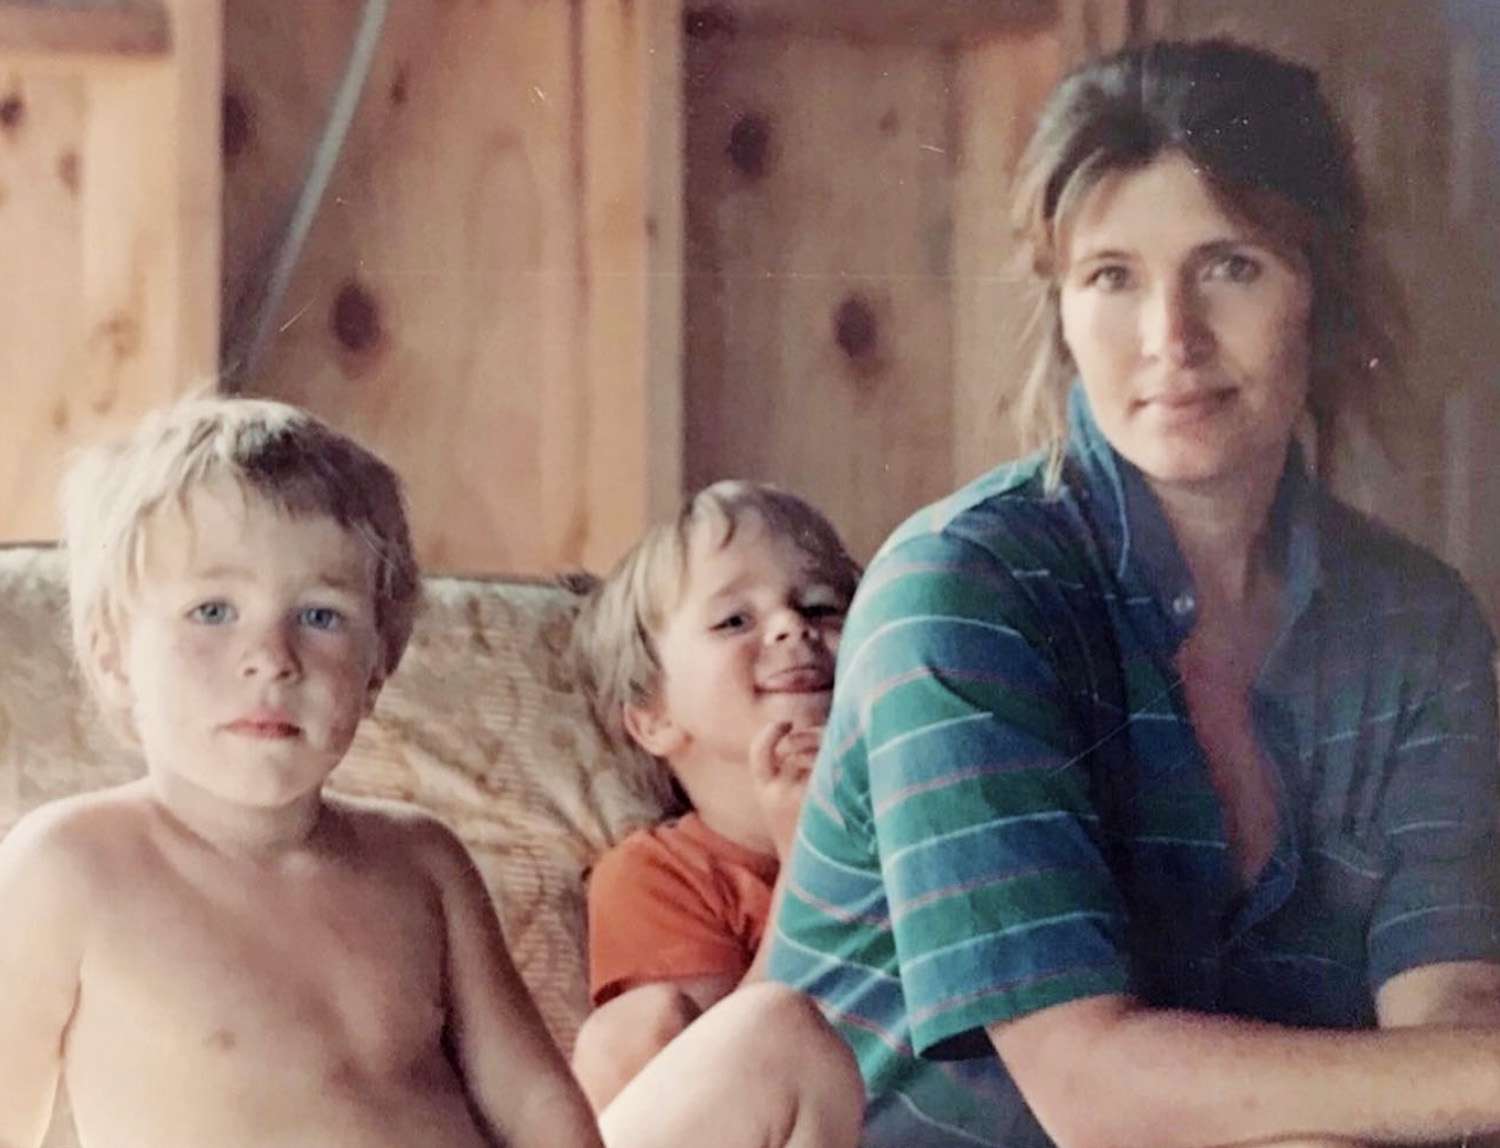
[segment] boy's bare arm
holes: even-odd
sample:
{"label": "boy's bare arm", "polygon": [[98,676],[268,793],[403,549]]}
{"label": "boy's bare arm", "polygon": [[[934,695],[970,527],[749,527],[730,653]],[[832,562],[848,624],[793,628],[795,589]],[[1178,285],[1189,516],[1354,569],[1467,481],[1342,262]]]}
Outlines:
{"label": "boy's bare arm", "polygon": [[64,1034],[77,998],[86,906],[84,869],[81,858],[69,847],[66,820],[51,808],[22,819],[0,843],[0,1148],[36,1148],[45,1137],[61,1072]]}
{"label": "boy's bare arm", "polygon": [[1149,1009],[1123,997],[1097,997],[1059,1005],[990,1028],[991,1040],[1045,1129],[1064,1148],[1131,1148],[1133,1144],[1161,1148],[1333,1139],[1409,1144],[1434,1143],[1500,1130],[1500,1029],[1438,1026],[1356,1031],[1300,1030],[1204,1014]]}
{"label": "boy's bare arm", "polygon": [[424,849],[441,891],[447,930],[448,1034],[459,1072],[487,1135],[507,1148],[601,1148],[591,1109],[546,1028],[508,953],[495,911],[480,874],[462,845],[445,828],[431,822],[424,830]]}

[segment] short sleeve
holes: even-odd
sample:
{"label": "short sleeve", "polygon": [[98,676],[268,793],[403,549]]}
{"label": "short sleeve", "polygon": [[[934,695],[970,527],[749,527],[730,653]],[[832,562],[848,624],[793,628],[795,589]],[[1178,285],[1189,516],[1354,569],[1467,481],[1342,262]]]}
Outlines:
{"label": "short sleeve", "polygon": [[1500,961],[1500,851],[1496,845],[1500,823],[1500,759],[1497,755],[1494,642],[1483,617],[1467,591],[1458,588],[1456,608],[1448,611],[1448,626],[1435,637],[1434,671],[1423,684],[1415,682],[1391,748],[1392,761],[1381,819],[1392,867],[1374,909],[1369,934],[1369,978],[1373,989],[1400,972],[1423,965],[1458,960]]}
{"label": "short sleeve", "polygon": [[588,890],[590,992],[593,1003],[599,1005],[628,988],[652,982],[718,974],[743,975],[753,957],[728,926],[705,887],[706,875],[689,872],[677,857],[648,832],[636,832],[602,856],[589,877]]}
{"label": "short sleeve", "polygon": [[[1087,659],[1099,643],[1077,643],[1067,636],[1082,621],[976,545],[943,537],[919,540],[886,554],[861,601],[864,618],[850,620],[861,646],[849,661],[848,699],[860,710],[876,839],[905,1002],[917,1052],[938,1057],[968,1054],[978,1029],[1069,1000],[1127,990],[1124,905],[1103,849],[1099,816],[1091,799],[1087,703],[1059,675],[1060,658]],[[1100,665],[1084,668],[1083,678],[1118,670]]]}

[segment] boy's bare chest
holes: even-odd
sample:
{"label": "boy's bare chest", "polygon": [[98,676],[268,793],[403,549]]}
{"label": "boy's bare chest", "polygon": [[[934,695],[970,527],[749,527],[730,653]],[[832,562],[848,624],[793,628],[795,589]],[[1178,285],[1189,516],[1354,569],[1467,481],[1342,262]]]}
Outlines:
{"label": "boy's bare chest", "polygon": [[162,872],[149,889],[101,919],[83,974],[78,1023],[81,1037],[94,1021],[109,1028],[112,1016],[137,1020],[119,1035],[148,1061],[192,1060],[198,1079],[218,1068],[299,1079],[303,1088],[323,1080],[378,1078],[410,1071],[439,1048],[443,1023],[443,924],[439,906],[413,886],[390,888],[384,874],[364,880],[347,874],[293,885],[225,880],[221,875]]}

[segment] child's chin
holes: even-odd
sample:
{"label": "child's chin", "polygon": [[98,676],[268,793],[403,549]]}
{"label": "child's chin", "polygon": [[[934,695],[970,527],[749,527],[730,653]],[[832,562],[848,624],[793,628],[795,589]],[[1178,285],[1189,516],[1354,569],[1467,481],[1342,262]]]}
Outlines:
{"label": "child's chin", "polygon": [[791,721],[795,726],[818,726],[825,723],[830,709],[831,691],[811,691],[771,694],[769,709],[775,720]]}

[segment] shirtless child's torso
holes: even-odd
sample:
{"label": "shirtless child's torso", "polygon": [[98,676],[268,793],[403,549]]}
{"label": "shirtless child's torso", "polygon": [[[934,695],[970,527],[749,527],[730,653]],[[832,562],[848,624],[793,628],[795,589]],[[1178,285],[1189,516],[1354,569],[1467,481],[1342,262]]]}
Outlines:
{"label": "shirtless child's torso", "polygon": [[326,798],[308,840],[268,858],[220,852],[167,813],[142,783],[57,805],[29,827],[7,860],[24,870],[4,885],[29,901],[24,944],[47,954],[42,982],[27,987],[35,1020],[67,1010],[56,1066],[65,1073],[82,1141],[88,1148],[169,1148],[176,1145],[319,1146],[481,1148],[492,1143],[477,1126],[448,1044],[451,884],[474,879],[465,855],[444,828],[417,814]]}

